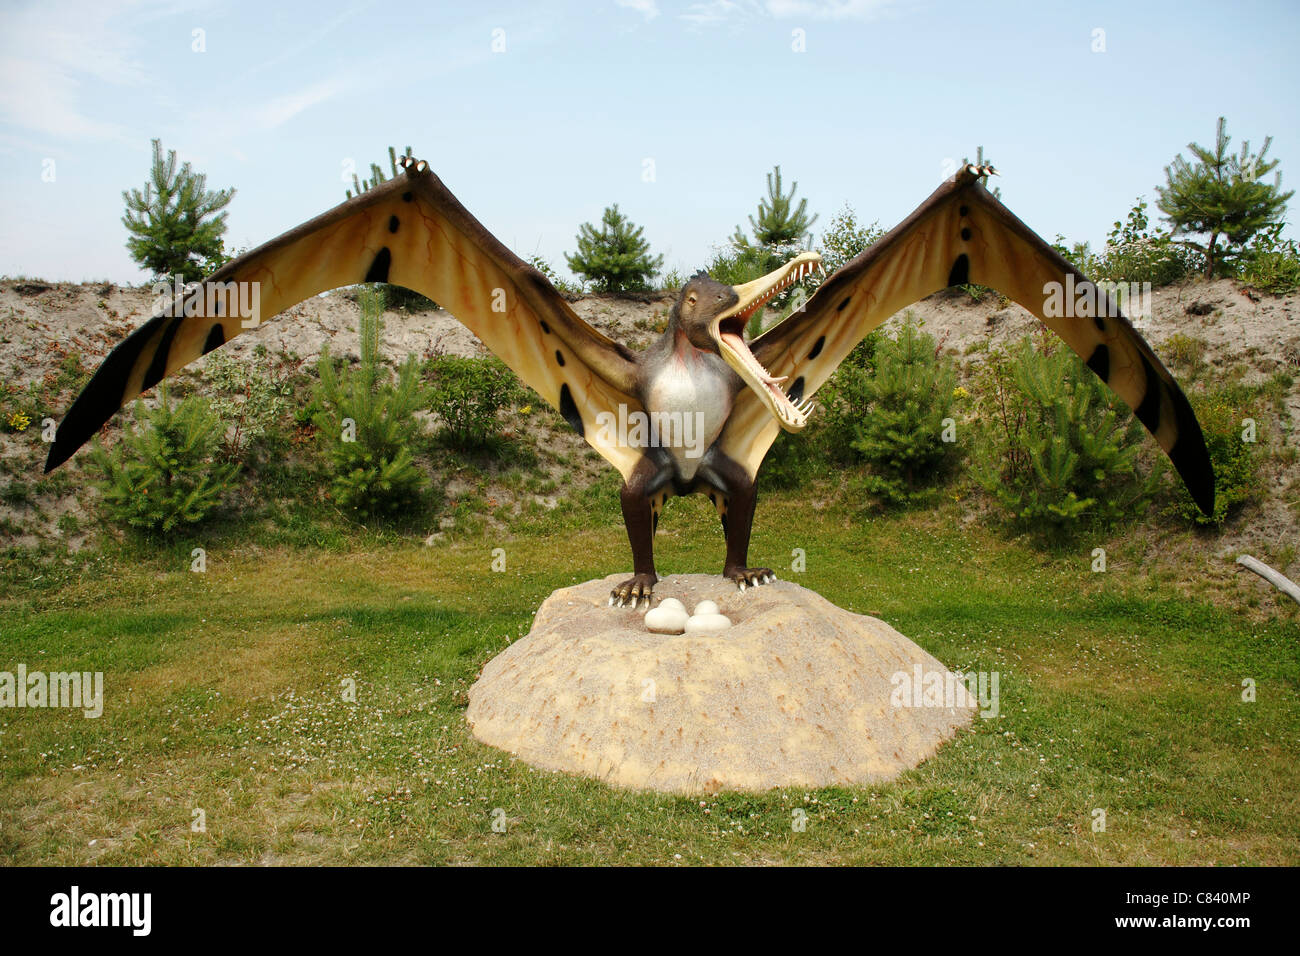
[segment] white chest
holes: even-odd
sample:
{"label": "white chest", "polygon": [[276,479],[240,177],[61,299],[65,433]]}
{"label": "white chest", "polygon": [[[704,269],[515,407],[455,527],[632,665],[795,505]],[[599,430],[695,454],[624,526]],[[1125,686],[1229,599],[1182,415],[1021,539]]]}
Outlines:
{"label": "white chest", "polygon": [[684,359],[675,357],[665,364],[649,385],[646,396],[651,422],[651,436],[674,456],[680,474],[687,479],[693,478],[703,455],[722,431],[732,407],[731,389],[726,378],[706,364],[707,359],[691,357]]}

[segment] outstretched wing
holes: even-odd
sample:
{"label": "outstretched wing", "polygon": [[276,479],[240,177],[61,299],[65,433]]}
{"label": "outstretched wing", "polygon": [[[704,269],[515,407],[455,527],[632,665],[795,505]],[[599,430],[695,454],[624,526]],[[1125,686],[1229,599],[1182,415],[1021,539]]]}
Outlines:
{"label": "outstretched wing", "polygon": [[[332,288],[370,281],[387,282],[409,287],[439,302],[547,401],[626,478],[640,457],[636,449],[615,443],[609,429],[594,427],[600,413],[642,410],[634,391],[634,354],[584,323],[538,271],[519,259],[480,224],[423,163],[410,162],[406,172],[230,262],[195,291],[137,329],[108,355],[60,424],[45,467],[47,472],[71,457],[121,406],[194,360],[297,303]],[[239,305],[257,304],[238,315]]]}
{"label": "outstretched wing", "polygon": [[[1201,430],[1185,395],[1153,351],[1108,298],[986,190],[979,181],[985,170],[969,166],[944,183],[908,218],[830,277],[799,311],[755,340],[750,350],[773,376],[788,376],[792,399],[809,398],[851,351],[873,329],[901,309],[945,287],[973,283],[994,288],[1024,306],[1066,342],[1106,384],[1125,401],[1166,452],[1198,505],[1207,515],[1214,510],[1214,475]],[[720,441],[723,451],[755,475],[780,426],[750,389],[742,390]],[[1092,314],[1077,318],[1072,308],[1056,309],[1070,288],[1092,295]]]}

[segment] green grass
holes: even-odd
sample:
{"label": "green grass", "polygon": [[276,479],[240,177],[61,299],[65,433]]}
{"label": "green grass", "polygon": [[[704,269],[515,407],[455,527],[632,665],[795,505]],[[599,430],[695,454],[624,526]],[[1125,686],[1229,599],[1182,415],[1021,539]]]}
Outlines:
{"label": "green grass", "polygon": [[[77,573],[8,589],[0,602],[0,669],[102,670],[106,709],[98,720],[67,710],[0,710],[0,859],[13,864],[404,863],[557,864],[839,863],[860,864],[1298,864],[1300,627],[1293,610],[1249,611],[1244,583],[1207,602],[1132,564],[1121,545],[1103,541],[1046,553],[975,524],[963,524],[959,506],[871,520],[807,488],[761,500],[751,556],[781,572],[796,546],[807,551],[807,573],[784,574],[849,610],[881,616],[954,669],[1000,672],[1001,717],[979,721],[927,762],[889,785],[695,797],[616,791],[587,779],[538,771],[474,740],[464,722],[465,695],[482,665],[527,631],[539,603],[555,588],[627,568],[626,541],[611,488],[600,482],[555,512],[520,520],[514,537],[468,536],[431,548],[393,536],[332,540],[324,547],[188,541],[157,551],[133,544],[80,565]],[[661,573],[719,571],[723,543],[707,501],[672,502],[656,543]],[[1092,575],[1090,551],[1098,543],[1111,550],[1111,571]],[[208,547],[207,573],[188,572],[192,546]],[[494,547],[506,548],[507,571],[490,570]],[[1093,809],[1106,810],[1107,832],[1091,832]],[[1245,677],[1257,682],[1257,702],[1240,700]],[[205,811],[206,833],[190,830],[195,808]],[[796,807],[808,813],[804,833],[790,827]],[[497,808],[507,817],[506,833],[491,829]],[[348,680],[356,682],[356,702],[343,699]]]}

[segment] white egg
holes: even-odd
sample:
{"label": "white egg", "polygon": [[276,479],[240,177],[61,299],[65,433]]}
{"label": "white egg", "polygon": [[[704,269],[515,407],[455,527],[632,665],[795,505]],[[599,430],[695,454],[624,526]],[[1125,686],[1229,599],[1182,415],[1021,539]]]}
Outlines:
{"label": "white egg", "polygon": [[643,618],[648,630],[654,633],[669,634],[681,634],[685,629],[687,622],[687,615],[684,609],[667,606],[661,605],[648,611]]}
{"label": "white egg", "polygon": [[729,628],[732,623],[729,618],[719,613],[699,614],[697,608],[697,613],[688,619],[685,623],[685,633],[689,634],[693,633],[716,632]]}
{"label": "white egg", "polygon": [[714,615],[719,614],[719,609],[716,603],[710,600],[704,600],[697,605],[694,612],[695,615]]}

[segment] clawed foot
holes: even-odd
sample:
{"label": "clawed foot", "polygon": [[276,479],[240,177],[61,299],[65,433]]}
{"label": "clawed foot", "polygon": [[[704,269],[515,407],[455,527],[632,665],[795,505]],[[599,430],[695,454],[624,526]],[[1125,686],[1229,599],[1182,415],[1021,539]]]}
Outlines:
{"label": "clawed foot", "polygon": [[737,569],[726,569],[723,573],[725,577],[735,582],[741,593],[750,587],[755,587],[777,580],[774,572],[767,568],[739,568]]}
{"label": "clawed foot", "polygon": [[609,606],[616,606],[620,607],[629,606],[633,608],[637,607],[639,602],[644,602],[645,607],[649,608],[654,585],[657,583],[657,574],[637,574],[613,589],[609,601]]}

